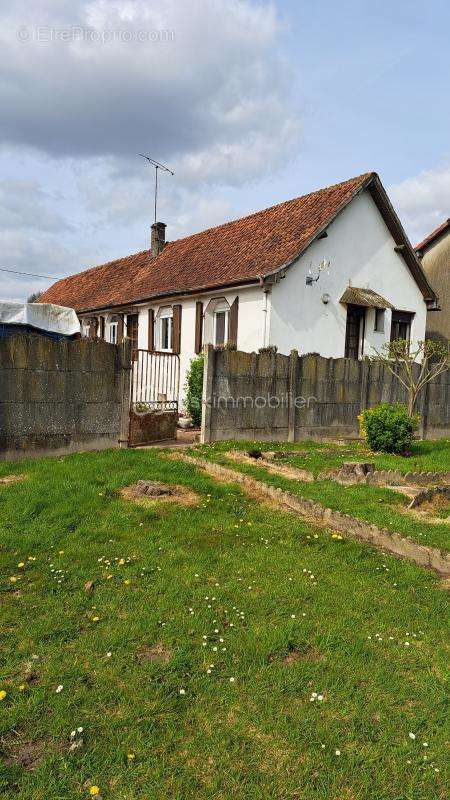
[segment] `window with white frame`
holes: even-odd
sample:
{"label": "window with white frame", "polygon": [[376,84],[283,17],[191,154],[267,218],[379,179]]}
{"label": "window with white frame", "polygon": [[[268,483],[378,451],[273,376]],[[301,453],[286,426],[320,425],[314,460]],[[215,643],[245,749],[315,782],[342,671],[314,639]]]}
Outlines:
{"label": "window with white frame", "polygon": [[108,338],[109,342],[113,344],[117,344],[118,336],[118,321],[114,321],[109,323],[109,334]]}
{"label": "window with white frame", "polygon": [[228,302],[224,301],[217,304],[214,311],[214,345],[217,346],[224,345],[228,340],[229,318],[229,307]]}
{"label": "window with white frame", "polygon": [[171,306],[166,308],[162,308],[158,314],[159,318],[159,349],[163,351],[172,351],[173,347],[173,314]]}

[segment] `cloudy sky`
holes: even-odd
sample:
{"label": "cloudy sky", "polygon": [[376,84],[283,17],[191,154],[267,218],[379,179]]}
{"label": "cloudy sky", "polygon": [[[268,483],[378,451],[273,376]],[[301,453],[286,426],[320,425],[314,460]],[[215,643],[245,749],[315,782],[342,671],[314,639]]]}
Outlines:
{"label": "cloudy sky", "polygon": [[[18,0],[0,7],[0,267],[57,277],[148,247],[153,209],[153,172],[137,154],[144,152],[170,165],[176,175],[161,175],[158,217],[167,224],[167,238],[173,239],[369,170],[378,171],[414,243],[450,214],[450,54],[448,46],[450,7],[447,0],[340,0],[277,0],[91,0]],[[30,292],[46,288],[52,281],[1,272],[0,298],[25,299]]]}

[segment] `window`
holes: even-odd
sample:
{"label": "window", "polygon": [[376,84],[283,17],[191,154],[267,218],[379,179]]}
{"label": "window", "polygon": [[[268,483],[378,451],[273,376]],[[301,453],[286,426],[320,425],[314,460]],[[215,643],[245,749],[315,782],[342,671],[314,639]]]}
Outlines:
{"label": "window", "polygon": [[166,309],[161,309],[159,314],[160,318],[159,323],[159,349],[165,351],[172,351],[173,347],[173,315],[172,308],[168,308]]}
{"label": "window", "polygon": [[374,332],[384,332],[385,326],[385,309],[379,308],[375,308],[375,319]]}
{"label": "window", "polygon": [[109,342],[113,344],[117,344],[118,334],[118,322],[111,322],[109,326]]}
{"label": "window", "polygon": [[89,320],[83,319],[81,322],[81,336],[84,338],[89,338],[90,336],[90,325]]}
{"label": "window", "polygon": [[214,316],[214,342],[215,346],[224,345],[228,340],[229,314],[229,306],[225,308],[221,305],[216,308]]}
{"label": "window", "polygon": [[133,351],[138,349],[138,322],[139,318],[138,314],[129,315],[127,317],[127,337],[130,339],[132,352]]}
{"label": "window", "polygon": [[410,341],[411,325],[413,314],[409,312],[407,312],[392,310],[391,333],[391,341],[402,339],[408,342]]}

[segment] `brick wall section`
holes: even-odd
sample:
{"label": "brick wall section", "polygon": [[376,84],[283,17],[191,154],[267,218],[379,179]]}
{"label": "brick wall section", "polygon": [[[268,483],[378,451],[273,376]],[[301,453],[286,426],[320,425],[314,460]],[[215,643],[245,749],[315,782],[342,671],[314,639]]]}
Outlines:
{"label": "brick wall section", "polygon": [[[329,359],[316,355],[299,356],[295,350],[288,355],[266,353],[258,354],[227,350],[216,350],[208,345],[206,351],[203,402],[202,440],[206,442],[230,439],[244,439],[268,441],[298,441],[309,438],[353,438],[359,435],[357,415],[366,408],[382,402],[406,402],[406,393],[398,380],[383,366],[375,363],[345,359]],[[449,384],[450,380],[448,371],[425,389],[419,399],[418,409],[422,417],[421,435],[425,438],[441,438],[450,436]]]}
{"label": "brick wall section", "polygon": [[0,460],[117,446],[125,433],[128,420],[128,406],[122,399],[127,396],[130,356],[128,343],[117,346],[98,340],[55,341],[38,335],[19,335],[0,340]]}

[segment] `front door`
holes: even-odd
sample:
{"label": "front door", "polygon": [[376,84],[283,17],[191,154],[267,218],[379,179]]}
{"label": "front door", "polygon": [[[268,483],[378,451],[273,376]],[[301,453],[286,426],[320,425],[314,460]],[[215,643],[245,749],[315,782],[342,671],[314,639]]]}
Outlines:
{"label": "front door", "polygon": [[345,348],[345,358],[358,359],[361,354],[362,356],[364,331],[365,307],[353,305],[347,305],[347,312],[346,333]]}

